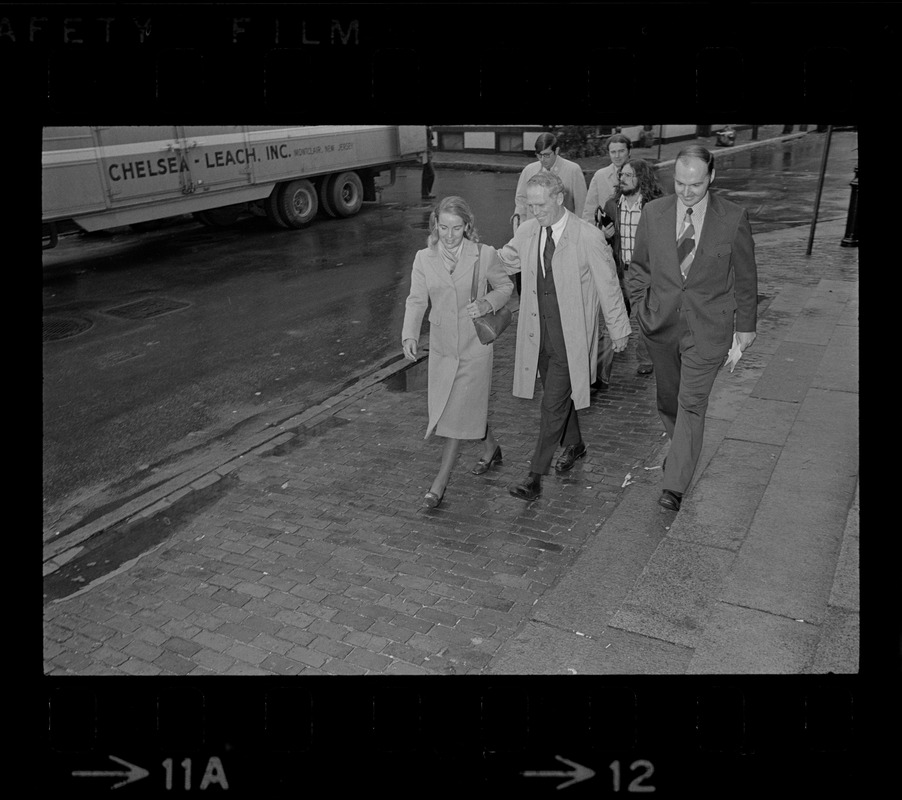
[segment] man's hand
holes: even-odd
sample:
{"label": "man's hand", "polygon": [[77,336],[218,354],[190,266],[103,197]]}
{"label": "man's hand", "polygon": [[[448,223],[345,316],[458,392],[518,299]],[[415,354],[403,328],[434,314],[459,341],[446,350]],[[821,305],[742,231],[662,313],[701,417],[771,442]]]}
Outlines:
{"label": "man's hand", "polygon": [[617,339],[612,339],[612,348],[614,352],[621,352],[626,349],[629,337],[628,336]]}
{"label": "man's hand", "polygon": [[410,338],[402,341],[402,346],[405,357],[409,360],[415,360],[417,353],[417,340]]}
{"label": "man's hand", "polygon": [[602,228],[602,231],[607,239],[613,238],[615,234],[615,227],[613,222]]}
{"label": "man's hand", "polygon": [[737,342],[739,345],[741,351],[745,350],[752,344],[756,337],[756,332],[740,332],[736,331]]}

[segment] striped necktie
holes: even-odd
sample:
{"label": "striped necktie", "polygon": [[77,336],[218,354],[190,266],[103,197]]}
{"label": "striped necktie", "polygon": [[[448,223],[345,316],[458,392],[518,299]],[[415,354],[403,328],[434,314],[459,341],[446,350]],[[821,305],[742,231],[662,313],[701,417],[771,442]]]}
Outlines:
{"label": "striped necktie", "polygon": [[695,245],[694,237],[695,233],[694,227],[691,220],[692,207],[686,209],[686,214],[685,218],[686,226],[677,241],[677,251],[680,268],[683,278],[685,279],[693,259],[693,252]]}

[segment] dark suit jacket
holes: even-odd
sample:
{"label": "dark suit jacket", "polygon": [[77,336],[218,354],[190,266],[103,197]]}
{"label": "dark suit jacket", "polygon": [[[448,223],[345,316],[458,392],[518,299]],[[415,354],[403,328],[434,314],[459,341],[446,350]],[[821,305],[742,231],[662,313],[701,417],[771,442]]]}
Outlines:
{"label": "dark suit jacket", "polygon": [[645,206],[639,223],[629,274],[629,294],[641,329],[650,341],[663,341],[678,334],[678,324],[682,315],[692,332],[700,354],[707,359],[725,355],[731,346],[733,331],[755,332],[757,309],[757,271],[748,214],[743,208],[710,192],[705,219],[695,256],[685,283],[680,272],[676,248],[676,194],[654,200]]}

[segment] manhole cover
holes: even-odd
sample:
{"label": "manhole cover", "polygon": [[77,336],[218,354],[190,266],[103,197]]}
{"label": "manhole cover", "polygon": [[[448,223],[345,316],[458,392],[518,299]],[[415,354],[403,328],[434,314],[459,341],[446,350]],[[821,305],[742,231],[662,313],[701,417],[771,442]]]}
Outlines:
{"label": "manhole cover", "polygon": [[84,332],[93,326],[93,322],[87,319],[79,318],[67,318],[61,317],[45,316],[43,319],[43,342],[62,340],[76,336]]}
{"label": "manhole cover", "polygon": [[145,319],[166,314],[186,308],[191,304],[163,298],[148,298],[106,310],[104,313],[128,319]]}

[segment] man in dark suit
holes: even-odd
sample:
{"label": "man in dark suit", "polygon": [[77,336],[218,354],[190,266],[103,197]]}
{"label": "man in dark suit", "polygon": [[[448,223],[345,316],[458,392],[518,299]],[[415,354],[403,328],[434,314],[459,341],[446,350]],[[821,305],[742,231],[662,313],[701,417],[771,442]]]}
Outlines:
{"label": "man in dark suit", "polygon": [[658,411],[671,442],[664,468],[660,505],[677,512],[697,466],[703,439],[705,415],[712,386],[734,340],[744,351],[756,338],[757,274],[753,241],[746,210],[708,191],[715,176],[713,155],[706,148],[694,145],[683,149],[676,159],[674,177],[675,193],[646,204],[640,219],[629,274],[629,293],[655,369]]}

